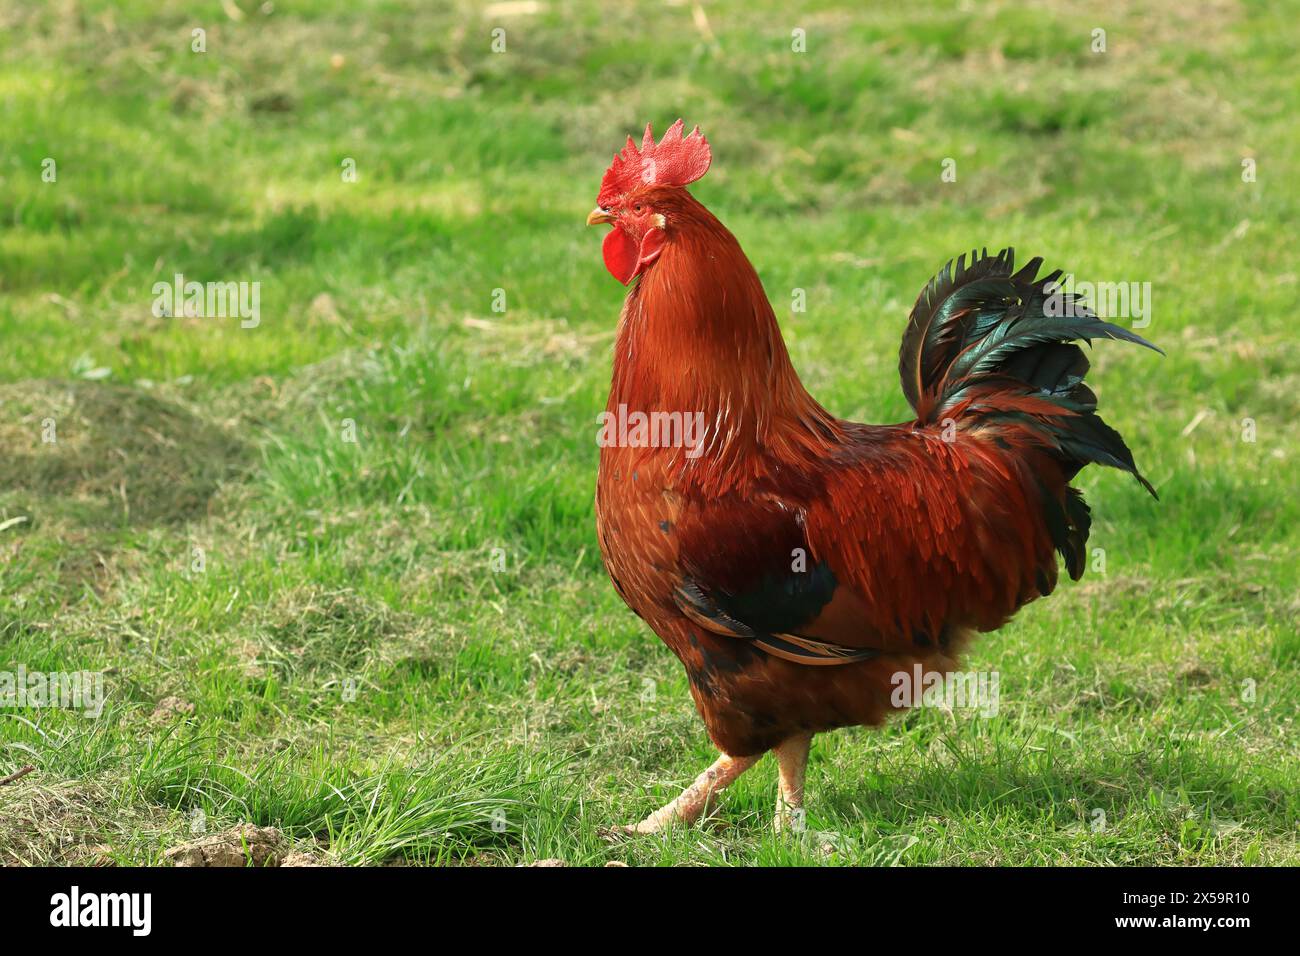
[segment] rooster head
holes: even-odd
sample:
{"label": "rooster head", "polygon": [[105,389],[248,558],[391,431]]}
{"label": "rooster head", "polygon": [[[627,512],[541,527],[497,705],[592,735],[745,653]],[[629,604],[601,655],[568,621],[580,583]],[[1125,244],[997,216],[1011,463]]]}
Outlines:
{"label": "rooster head", "polygon": [[614,157],[603,178],[595,209],[588,216],[587,225],[606,223],[614,226],[603,241],[603,258],[608,271],[623,284],[628,284],[658,257],[671,224],[660,202],[664,187],[682,187],[699,179],[707,172],[711,162],[711,149],[697,125],[689,135],[683,136],[684,122],[679,118],[656,144],[651,126],[647,124],[640,149],[630,136],[624,149]]}

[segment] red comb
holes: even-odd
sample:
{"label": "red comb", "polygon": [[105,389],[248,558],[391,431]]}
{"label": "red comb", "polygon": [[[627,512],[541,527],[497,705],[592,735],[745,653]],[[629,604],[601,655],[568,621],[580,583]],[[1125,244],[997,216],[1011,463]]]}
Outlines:
{"label": "red comb", "polygon": [[697,125],[688,136],[683,137],[684,122],[679,118],[665,133],[657,145],[654,140],[651,124],[647,124],[639,151],[630,136],[624,149],[616,155],[604,175],[597,201],[599,207],[610,208],[624,194],[643,184],[684,186],[701,178],[707,171],[711,162],[711,149]]}

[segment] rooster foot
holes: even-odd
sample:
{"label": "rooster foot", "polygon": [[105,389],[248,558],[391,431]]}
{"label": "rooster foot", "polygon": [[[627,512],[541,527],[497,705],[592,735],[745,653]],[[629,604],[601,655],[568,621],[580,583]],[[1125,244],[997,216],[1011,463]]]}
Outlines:
{"label": "rooster foot", "polygon": [[709,808],[715,794],[727,786],[758,761],[760,755],[744,757],[734,757],[724,754],[677,797],[636,824],[612,827],[606,835],[615,839],[627,836],[656,834],[675,824],[692,824]]}

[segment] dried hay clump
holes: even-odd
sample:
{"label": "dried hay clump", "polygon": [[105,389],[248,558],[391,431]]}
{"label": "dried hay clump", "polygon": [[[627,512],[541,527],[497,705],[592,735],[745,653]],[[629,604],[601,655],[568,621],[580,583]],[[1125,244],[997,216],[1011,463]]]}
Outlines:
{"label": "dried hay clump", "polygon": [[120,799],[123,781],[102,777],[46,783],[38,772],[0,789],[0,866],[64,866],[113,865],[109,847],[127,859],[149,858],[158,845],[171,842],[185,829],[184,815],[161,807],[127,803]]}
{"label": "dried hay clump", "polygon": [[30,509],[38,514],[53,507],[71,513],[87,524],[151,524],[185,520],[202,514],[221,482],[234,474],[246,456],[243,443],[185,408],[124,386],[100,382],[39,380],[0,386],[0,445],[6,452],[0,459],[0,488],[42,498]]}

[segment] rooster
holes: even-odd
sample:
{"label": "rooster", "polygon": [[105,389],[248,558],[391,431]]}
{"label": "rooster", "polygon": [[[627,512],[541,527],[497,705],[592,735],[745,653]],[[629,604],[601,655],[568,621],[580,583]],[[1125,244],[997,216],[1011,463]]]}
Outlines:
{"label": "rooster", "polygon": [[[1156,349],[1142,337],[1099,319],[1033,259],[1016,270],[1013,251],[971,253],[947,264],[920,294],[903,335],[899,374],[916,420],[884,427],[837,419],[810,395],[795,372],[761,281],[732,233],[684,188],[709,170],[712,151],[697,127],[687,136],[679,119],[657,143],[648,124],[639,149],[631,137],[606,170],[588,223],[613,226],[603,240],[604,265],[629,291],[619,320],[607,414],[623,421],[641,412],[640,428],[622,428],[601,446],[595,508],[599,546],[612,583],[624,602],[652,628],[684,665],[695,705],[720,756],[680,796],[624,831],[647,834],[698,818],[712,797],[772,750],[778,765],[777,830],[797,826],[802,811],[805,769],[813,734],[847,726],[881,724],[898,705],[896,674],[950,674],[973,634],[1001,627],[1023,605],[1055,589],[1059,554],[1072,580],[1083,574],[1091,511],[1071,481],[1085,464],[1099,463],[1129,472],[1154,496],[1121,436],[1097,417],[1095,396],[1083,381],[1089,363],[1077,342],[1116,338]],[[660,423],[685,415],[702,425],[687,441],[643,426],[657,415]]]}

